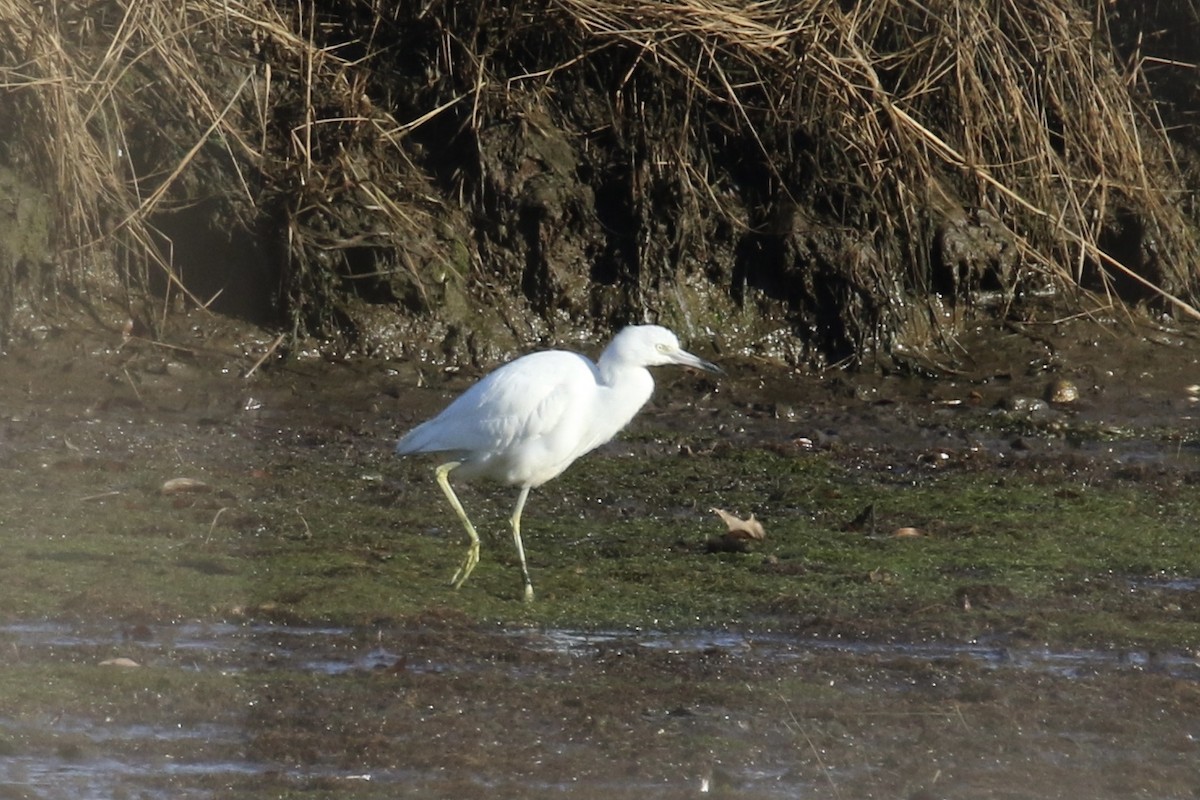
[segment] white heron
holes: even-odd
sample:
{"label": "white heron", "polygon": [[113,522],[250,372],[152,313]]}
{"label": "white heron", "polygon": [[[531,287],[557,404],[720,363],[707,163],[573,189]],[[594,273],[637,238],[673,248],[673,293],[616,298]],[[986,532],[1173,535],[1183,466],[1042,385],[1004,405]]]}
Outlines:
{"label": "white heron", "polygon": [[720,373],[719,367],[682,349],[674,332],[657,325],[627,326],[613,338],[596,363],[577,353],[555,350],[530,353],[498,368],[472,386],[435,417],[419,425],[400,439],[395,450],[400,455],[440,452],[451,458],[435,469],[436,480],[463,525],[470,540],[466,557],[450,582],[460,588],[479,561],[480,538],[449,482],[450,472],[461,478],[483,477],[521,488],[510,521],[524,581],[524,599],[530,602],[534,597],[520,532],[521,515],[530,491],[557,476],[578,458],[605,443],[625,427],[652,395],[654,382],[648,367],[675,364]]}

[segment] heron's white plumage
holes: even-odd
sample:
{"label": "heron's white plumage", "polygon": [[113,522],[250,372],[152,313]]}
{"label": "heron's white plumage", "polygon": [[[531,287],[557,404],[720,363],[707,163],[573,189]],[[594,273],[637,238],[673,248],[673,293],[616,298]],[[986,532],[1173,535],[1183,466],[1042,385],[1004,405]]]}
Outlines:
{"label": "heron's white plumage", "polygon": [[463,477],[485,477],[522,488],[511,523],[526,579],[526,598],[533,597],[519,533],[520,515],[529,490],[561,474],[574,460],[612,439],[650,398],[655,384],[647,367],[675,364],[719,372],[715,366],[681,349],[675,335],[664,327],[647,325],[627,327],[615,336],[596,363],[579,354],[565,351],[545,351],[526,355],[493,371],[463,393],[437,416],[413,429],[398,441],[396,452],[401,455],[444,451],[453,460],[437,468],[439,482],[471,538],[472,547],[455,583],[461,585],[478,559],[478,538],[446,478],[451,471]]}
{"label": "heron's white plumage", "polygon": [[452,402],[442,413],[411,431],[397,445],[397,453],[445,452],[463,463],[456,473],[464,477],[486,477],[508,484],[536,487],[561,473],[570,463],[588,450],[580,447],[588,438],[589,421],[594,419],[599,373],[594,364],[579,354],[561,351],[544,351],[525,356],[493,371]]}

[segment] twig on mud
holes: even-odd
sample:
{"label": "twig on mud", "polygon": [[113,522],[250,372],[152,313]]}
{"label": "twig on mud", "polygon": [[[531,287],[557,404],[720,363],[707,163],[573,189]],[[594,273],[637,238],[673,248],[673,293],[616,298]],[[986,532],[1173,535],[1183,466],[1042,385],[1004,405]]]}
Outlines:
{"label": "twig on mud", "polygon": [[126,367],[122,367],[122,371],[132,389],[139,404],[145,406],[145,401],[131,375]]}
{"label": "twig on mud", "polygon": [[277,349],[284,340],[287,334],[280,334],[275,338],[256,362],[250,368],[243,377],[247,379],[251,377],[257,370]]}
{"label": "twig on mud", "polygon": [[206,544],[210,543],[217,523],[222,514],[230,507],[221,507],[215,514],[211,521],[204,543]]}
{"label": "twig on mud", "polygon": [[123,493],[118,490],[112,490],[79,498],[79,502],[89,502],[103,499],[115,496],[119,496]]}
{"label": "twig on mud", "polygon": [[304,526],[305,532],[302,538],[307,539],[312,539],[312,532],[308,522],[300,511],[299,507],[296,507],[296,512]]}
{"label": "twig on mud", "polygon": [[820,750],[812,739],[808,732],[796,717],[787,698],[779,696],[787,712],[790,723],[784,724],[792,733],[803,737],[814,757],[819,768],[837,797],[841,796],[840,789],[833,777],[832,773],[822,758]]}

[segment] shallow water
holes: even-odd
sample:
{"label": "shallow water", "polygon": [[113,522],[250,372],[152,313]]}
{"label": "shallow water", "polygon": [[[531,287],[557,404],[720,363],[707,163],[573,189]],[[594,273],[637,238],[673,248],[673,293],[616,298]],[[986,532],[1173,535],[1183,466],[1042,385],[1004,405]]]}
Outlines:
{"label": "shallow water", "polygon": [[1200,662],[1194,653],[1133,650],[1058,649],[1047,646],[1016,646],[995,642],[921,642],[832,639],[809,636],[798,637],[781,634],[753,634],[725,632],[648,633],[545,631],[540,634],[551,651],[579,657],[588,656],[617,647],[649,648],[674,653],[716,653],[755,661],[802,662],[820,654],[832,653],[870,658],[875,663],[916,660],[953,663],[967,659],[989,668],[1021,670],[1033,674],[1043,673],[1072,678],[1091,677],[1103,671],[1152,670],[1183,680],[1200,680]]}
{"label": "shallow water", "polygon": [[[385,691],[390,682],[465,677],[486,673],[488,682],[497,682],[497,669],[508,674],[511,687],[548,674],[552,680],[585,680],[612,669],[615,662],[649,660],[644,677],[669,681],[670,669],[720,664],[707,678],[718,682],[722,673],[779,681],[782,676],[820,674],[858,698],[893,695],[892,712],[904,720],[930,715],[948,722],[958,715],[969,730],[971,709],[927,697],[940,680],[1000,687],[1053,681],[1056,693],[1070,694],[1072,685],[1089,687],[1085,694],[1128,676],[1152,676],[1157,680],[1200,682],[1200,667],[1194,654],[1033,646],[996,642],[910,642],[860,641],[739,630],[672,632],[647,631],[499,630],[472,636],[472,658],[462,661],[435,657],[425,630],[284,625],[264,623],[182,623],[129,631],[109,626],[45,621],[0,625],[0,646],[25,663],[98,665],[101,654],[117,653],[144,666],[107,669],[220,673],[280,681],[291,672],[365,684]],[[139,797],[206,797],[256,781],[274,787],[319,787],[356,794],[363,784],[387,793],[413,785],[443,785],[445,777],[387,762],[347,766],[315,759],[302,763],[251,755],[250,742],[263,733],[236,709],[216,707],[226,722],[127,721],[76,715],[69,710],[17,721],[0,717],[0,731],[9,743],[28,737],[57,743],[50,752],[10,753],[0,759],[0,786],[37,786],[38,797],[105,798],[133,792]],[[581,782],[586,791],[667,790],[703,794],[715,767],[721,785],[747,796],[784,797],[830,789],[798,766],[809,759],[795,752],[796,764],[777,757],[747,764],[721,764],[719,755],[704,758],[693,775],[662,782],[631,777],[613,782],[591,776]],[[671,726],[676,719],[716,726],[731,749],[740,739],[755,739],[769,711],[762,708],[720,707],[689,701],[685,692],[669,707],[641,709],[641,720]],[[569,790],[576,781],[534,779],[524,786],[537,792]],[[1176,747],[1191,747],[1200,739],[1200,719],[1191,720]],[[1089,737],[1085,731],[1064,730],[1055,735],[1071,741]],[[853,769],[844,769],[826,780],[851,782]],[[485,787],[489,781],[476,774],[467,782]],[[531,661],[513,654],[521,650],[535,655]],[[264,702],[249,692],[248,706]],[[1068,767],[1073,759],[1066,750],[1060,757]],[[1177,592],[1194,589],[1169,583]]]}
{"label": "shallow water", "polygon": [[[85,664],[100,664],[100,653],[118,653],[143,667],[233,673],[264,670],[336,676],[401,668],[405,673],[472,671],[472,664],[412,659],[407,655],[422,649],[423,631],[300,626],[263,623],[186,623],[148,630],[134,642],[121,630],[53,622],[0,624],[0,647],[26,661]],[[618,651],[644,650],[669,654],[714,656],[757,664],[802,662],[824,653],[868,657],[877,663],[914,659],[935,662],[973,661],[984,667],[1053,674],[1064,677],[1085,677],[1105,671],[1150,670],[1184,680],[1200,680],[1200,662],[1196,653],[1117,649],[1064,648],[1015,644],[998,641],[928,642],[861,640],[745,631],[600,631],[518,629],[487,634],[505,639],[505,645],[575,660],[595,658]],[[1194,591],[1190,581],[1165,581],[1174,590]],[[515,661],[508,666],[517,678],[530,666]]]}

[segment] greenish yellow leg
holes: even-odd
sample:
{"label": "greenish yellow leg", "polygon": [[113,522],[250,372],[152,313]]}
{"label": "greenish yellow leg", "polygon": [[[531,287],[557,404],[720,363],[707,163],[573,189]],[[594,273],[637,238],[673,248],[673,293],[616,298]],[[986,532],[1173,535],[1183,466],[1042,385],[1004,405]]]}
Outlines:
{"label": "greenish yellow leg", "polygon": [[524,580],[524,600],[531,603],[535,597],[527,565],[522,541],[520,533],[520,518],[531,487],[526,486],[521,490],[510,522]]}
{"label": "greenish yellow leg", "polygon": [[451,583],[457,590],[467,579],[479,560],[480,546],[480,539],[474,527],[449,483],[448,474],[454,469],[461,465],[461,462],[448,462],[436,468],[436,478],[447,499],[461,521],[469,537],[470,541],[466,557],[462,565],[452,578]]}

